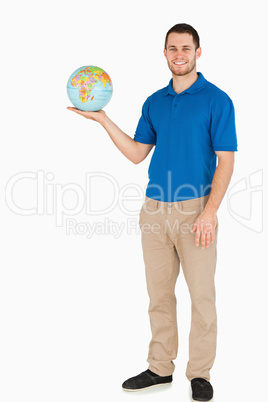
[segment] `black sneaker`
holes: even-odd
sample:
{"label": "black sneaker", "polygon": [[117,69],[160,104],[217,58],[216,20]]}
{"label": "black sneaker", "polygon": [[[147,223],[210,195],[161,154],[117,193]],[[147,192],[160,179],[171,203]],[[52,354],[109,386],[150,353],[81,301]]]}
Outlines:
{"label": "black sneaker", "polygon": [[198,401],[210,401],[213,397],[213,388],[211,384],[206,380],[202,378],[195,378],[191,380],[192,394],[192,396],[193,400]]}
{"label": "black sneaker", "polygon": [[148,369],[140,374],[134,377],[130,378],[123,383],[122,386],[125,391],[139,391],[144,390],[148,388],[167,384],[172,382],[172,375],[163,377],[158,375],[154,373]]}

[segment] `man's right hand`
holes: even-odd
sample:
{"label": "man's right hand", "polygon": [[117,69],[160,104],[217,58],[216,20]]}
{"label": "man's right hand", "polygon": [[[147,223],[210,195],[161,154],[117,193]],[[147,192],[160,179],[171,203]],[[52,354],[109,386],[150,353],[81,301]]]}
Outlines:
{"label": "man's right hand", "polygon": [[97,111],[98,112],[84,111],[80,110],[74,107],[67,107],[67,109],[72,111],[88,119],[90,119],[98,122],[101,123],[104,121],[106,114],[103,110]]}

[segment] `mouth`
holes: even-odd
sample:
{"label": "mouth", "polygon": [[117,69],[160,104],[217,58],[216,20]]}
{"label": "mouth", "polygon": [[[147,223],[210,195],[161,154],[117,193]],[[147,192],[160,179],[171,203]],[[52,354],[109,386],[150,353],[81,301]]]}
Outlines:
{"label": "mouth", "polygon": [[174,62],[175,65],[180,66],[187,64],[187,62],[186,61],[182,61],[180,62]]}

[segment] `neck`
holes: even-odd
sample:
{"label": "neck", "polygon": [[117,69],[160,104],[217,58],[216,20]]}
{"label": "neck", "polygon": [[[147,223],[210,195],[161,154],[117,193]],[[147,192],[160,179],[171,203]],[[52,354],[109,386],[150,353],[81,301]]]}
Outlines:
{"label": "neck", "polygon": [[179,94],[180,93],[187,89],[192,85],[193,85],[196,80],[198,79],[198,75],[196,71],[196,69],[194,69],[188,74],[181,76],[179,76],[172,74],[173,80],[173,88],[175,92]]}

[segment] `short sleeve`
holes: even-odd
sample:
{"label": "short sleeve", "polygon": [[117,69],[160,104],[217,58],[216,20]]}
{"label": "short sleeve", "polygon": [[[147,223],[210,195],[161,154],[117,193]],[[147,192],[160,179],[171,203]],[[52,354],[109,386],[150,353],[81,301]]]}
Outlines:
{"label": "short sleeve", "polygon": [[156,144],[156,133],[154,129],[149,115],[150,101],[150,96],[145,102],[142,108],[142,114],[138,123],[134,137],[134,140],[141,143],[148,144]]}
{"label": "short sleeve", "polygon": [[224,92],[224,96],[220,97],[214,104],[212,108],[211,123],[211,136],[212,144],[214,151],[237,151],[237,139],[235,121],[235,112],[232,100]]}

